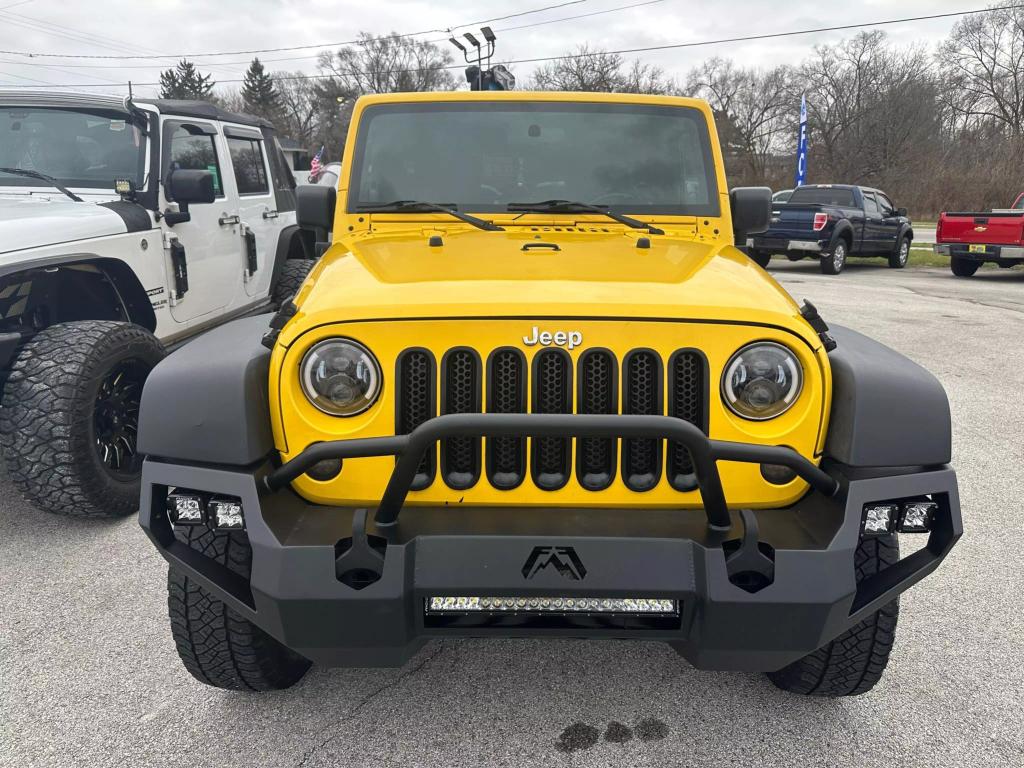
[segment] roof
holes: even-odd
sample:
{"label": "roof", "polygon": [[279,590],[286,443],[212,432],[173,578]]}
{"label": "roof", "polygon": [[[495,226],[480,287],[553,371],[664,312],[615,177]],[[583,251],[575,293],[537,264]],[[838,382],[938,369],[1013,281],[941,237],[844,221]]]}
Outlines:
{"label": "roof", "polygon": [[255,126],[273,128],[272,124],[264,119],[253,115],[231,112],[209,102],[196,100],[147,99],[140,99],[136,101],[154,105],[162,112],[181,116],[202,118]]}
{"label": "roof", "polygon": [[[127,97],[73,92],[24,89],[0,89],[0,103],[46,107],[68,107],[110,109],[128,112]],[[210,102],[194,100],[151,99],[137,96],[133,102],[137,105],[153,105],[163,113],[181,116],[203,118],[260,127],[273,128],[271,123],[257,116],[227,111]]]}
{"label": "roof", "polygon": [[126,98],[122,96],[115,96],[62,91],[22,89],[0,89],[0,103],[24,106],[97,108],[127,112]]}

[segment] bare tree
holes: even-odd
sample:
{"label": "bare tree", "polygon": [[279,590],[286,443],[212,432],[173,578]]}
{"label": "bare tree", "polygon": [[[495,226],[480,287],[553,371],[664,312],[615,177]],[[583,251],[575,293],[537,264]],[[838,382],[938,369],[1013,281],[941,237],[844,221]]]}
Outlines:
{"label": "bare tree", "polygon": [[362,31],[359,43],[321,54],[318,64],[321,71],[333,80],[329,89],[341,93],[367,94],[418,91],[453,90],[457,83],[449,68],[454,60],[449,52],[432,43],[399,36],[395,33],[379,38]]}
{"label": "bare tree", "polygon": [[792,133],[800,99],[794,87],[792,70],[787,67],[779,67],[766,71],[736,67],[732,61],[715,57],[691,70],[686,81],[686,93],[706,99],[714,112],[724,150],[745,167],[742,183],[762,184],[768,182],[768,166],[773,154],[778,153],[787,142],[786,135]]}
{"label": "bare tree", "polygon": [[956,23],[949,37],[939,49],[938,60],[944,79],[944,100],[954,119],[965,127],[974,128],[985,122],[994,123],[1016,137],[1024,134],[1024,8],[1003,6],[993,8],[990,12],[965,17]]}
{"label": "bare tree", "polygon": [[584,44],[562,57],[546,63],[535,71],[527,86],[527,90],[548,90],[598,92],[669,93],[675,90],[674,82],[667,78],[661,68],[635,60],[628,65],[621,55],[590,48]]}

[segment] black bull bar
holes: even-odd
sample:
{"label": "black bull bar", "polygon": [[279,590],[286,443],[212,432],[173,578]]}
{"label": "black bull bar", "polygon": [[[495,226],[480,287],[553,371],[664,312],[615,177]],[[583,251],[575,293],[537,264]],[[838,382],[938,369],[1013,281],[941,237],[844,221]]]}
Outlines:
{"label": "black bull bar", "polygon": [[428,420],[408,434],[375,438],[360,438],[315,443],[265,477],[265,488],[272,492],[279,490],[323,460],[389,456],[397,457],[396,464],[377,509],[374,521],[377,526],[386,527],[396,524],[424,454],[440,440],[455,437],[532,437],[630,439],[663,439],[681,443],[691,454],[698,485],[710,529],[727,531],[731,526],[729,511],[717,465],[720,460],[785,466],[793,471],[813,488],[830,498],[839,491],[839,482],[794,450],[786,447],[711,440],[695,425],[674,417],[649,415],[513,414],[469,413],[443,415]]}

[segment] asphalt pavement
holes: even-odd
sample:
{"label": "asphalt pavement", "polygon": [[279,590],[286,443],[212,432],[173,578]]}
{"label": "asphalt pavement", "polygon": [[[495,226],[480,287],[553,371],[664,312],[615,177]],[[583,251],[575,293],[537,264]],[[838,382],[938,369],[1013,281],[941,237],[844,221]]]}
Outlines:
{"label": "asphalt pavement", "polygon": [[666,646],[654,643],[563,641],[455,640],[432,642],[401,670],[313,670],[291,691],[258,695],[227,693],[199,685],[177,660],[166,619],[164,566],[133,519],[103,522],[63,519],[31,510],[0,475],[0,766],[446,766],[1024,766],[1024,509],[1024,271],[986,270],[966,281],[937,268],[899,271],[855,262],[839,277],[821,276],[813,262],[772,266],[794,297],[813,301],[825,319],[868,333],[930,368],[944,383],[950,396],[966,535],[938,571],[904,596],[893,661],[878,688],[863,697],[836,701],[801,698],[778,691],[761,675],[695,671]]}

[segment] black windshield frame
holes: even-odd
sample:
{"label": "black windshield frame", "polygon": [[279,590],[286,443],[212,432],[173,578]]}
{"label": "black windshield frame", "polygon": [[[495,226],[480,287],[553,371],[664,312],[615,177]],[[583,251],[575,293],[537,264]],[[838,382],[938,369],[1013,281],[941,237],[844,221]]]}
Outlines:
{"label": "black windshield frame", "polygon": [[[706,119],[703,113],[694,107],[686,106],[609,102],[539,101],[495,100],[483,101],[399,102],[370,105],[363,110],[358,125],[347,192],[346,211],[352,214],[360,213],[359,207],[374,204],[382,201],[359,199],[359,192],[366,154],[368,136],[374,119],[382,115],[409,115],[413,120],[417,114],[436,113],[442,111],[518,111],[526,113],[549,113],[568,112],[598,115],[603,113],[630,115],[634,114],[675,115],[691,120],[697,131],[697,139],[700,144],[707,198],[707,203],[675,205],[608,204],[608,209],[617,213],[654,216],[716,217],[721,215],[720,193],[715,162]],[[507,201],[493,204],[466,204],[455,200],[460,211],[488,214],[507,214]]]}

